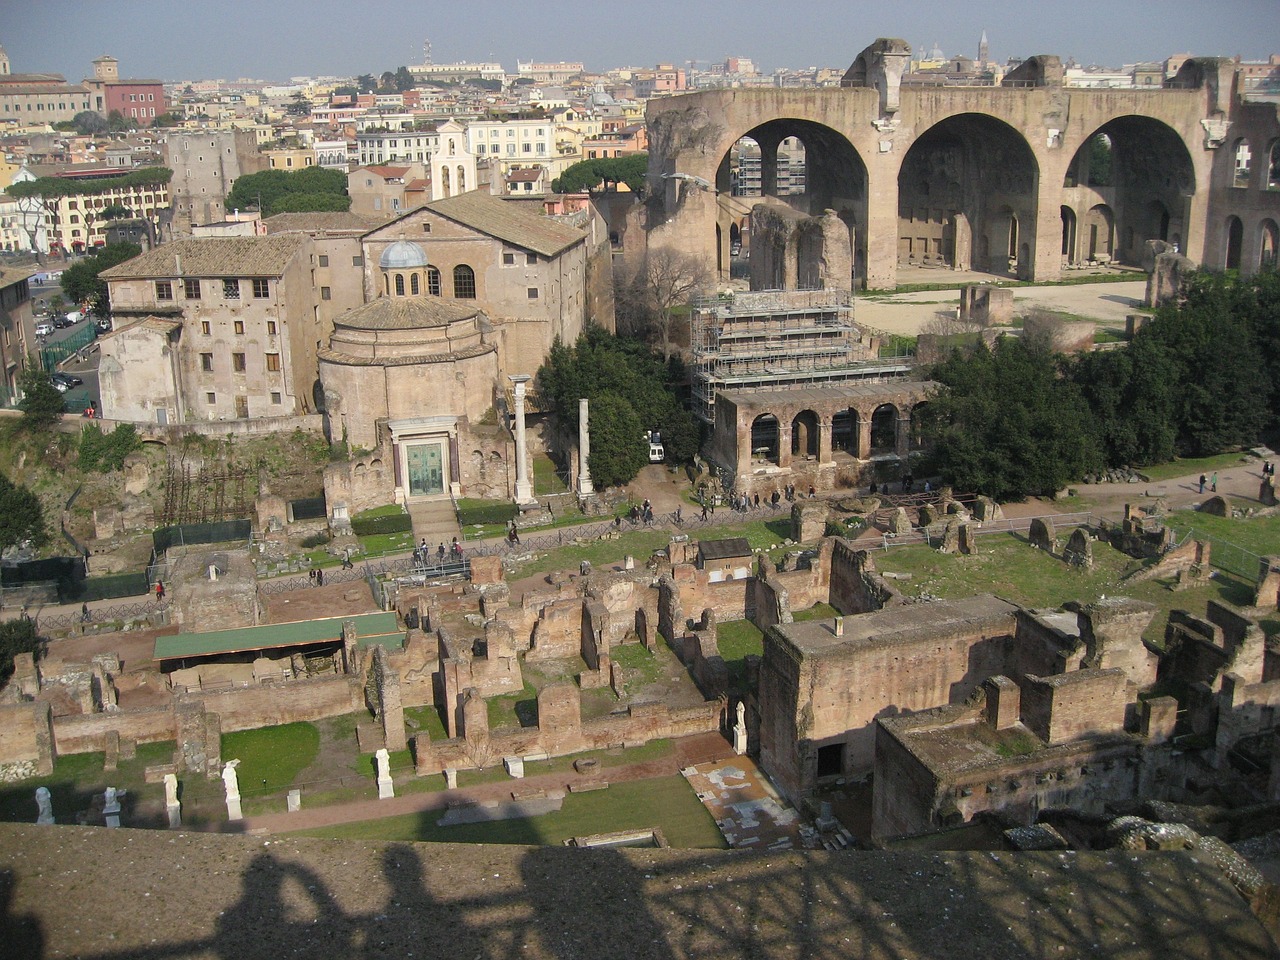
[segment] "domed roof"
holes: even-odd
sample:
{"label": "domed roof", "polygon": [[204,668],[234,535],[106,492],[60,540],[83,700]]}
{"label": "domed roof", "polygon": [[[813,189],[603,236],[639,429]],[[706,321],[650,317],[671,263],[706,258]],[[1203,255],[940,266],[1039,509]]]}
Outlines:
{"label": "domed roof", "polygon": [[426,255],[422,247],[411,241],[402,239],[388,246],[381,255],[379,263],[382,269],[413,269],[427,266],[428,262]]}

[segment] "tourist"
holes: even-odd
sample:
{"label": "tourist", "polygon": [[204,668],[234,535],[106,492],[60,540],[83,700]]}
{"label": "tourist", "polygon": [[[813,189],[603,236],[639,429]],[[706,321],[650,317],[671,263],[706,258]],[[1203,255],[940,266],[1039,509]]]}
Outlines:
{"label": "tourist", "polygon": [[759,510],[760,504],[760,497],[758,492],[754,494],[754,507]]}
{"label": "tourist", "polygon": [[323,586],[324,580],[323,569],[315,569],[315,578],[316,586]]}
{"label": "tourist", "polygon": [[701,521],[707,521],[709,516],[708,508],[705,502],[701,507]]}
{"label": "tourist", "polygon": [[317,569],[311,568],[308,572],[309,579],[314,587],[316,581]]}
{"label": "tourist", "polygon": [[446,554],[446,549],[444,544],[440,541],[437,553],[439,563],[443,564]]}
{"label": "tourist", "polygon": [[86,603],[82,603],[81,620],[82,622],[87,623],[91,621],[91,614],[89,609]]}
{"label": "tourist", "polygon": [[781,497],[779,491],[775,488],[771,496],[771,505],[774,510],[778,508]]}
{"label": "tourist", "polygon": [[1199,477],[1199,493],[1202,494],[1205,492],[1206,481],[1206,477],[1203,473]]}
{"label": "tourist", "polygon": [[1211,491],[1216,493],[1217,489],[1218,481],[1218,475],[1216,471],[1211,475]]}
{"label": "tourist", "polygon": [[155,585],[155,596],[157,602],[163,602],[165,595],[165,589],[163,584],[161,581],[157,581]]}
{"label": "tourist", "polygon": [[452,541],[451,552],[454,559],[460,560],[463,555],[463,548],[455,536]]}
{"label": "tourist", "polygon": [[808,499],[814,499],[816,495],[815,487],[811,484],[808,491]]}

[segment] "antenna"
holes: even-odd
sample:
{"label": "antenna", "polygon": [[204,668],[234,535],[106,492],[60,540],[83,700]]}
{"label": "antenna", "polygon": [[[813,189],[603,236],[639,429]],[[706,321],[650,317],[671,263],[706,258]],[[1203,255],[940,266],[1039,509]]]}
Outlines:
{"label": "antenna", "polygon": [[424,40],[423,47],[424,59],[423,61],[424,65],[432,65],[431,41],[428,38]]}

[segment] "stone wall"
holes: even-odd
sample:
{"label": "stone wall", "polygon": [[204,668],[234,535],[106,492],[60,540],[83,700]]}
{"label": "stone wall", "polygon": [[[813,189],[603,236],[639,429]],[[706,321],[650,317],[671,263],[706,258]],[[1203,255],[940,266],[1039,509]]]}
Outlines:
{"label": "stone wall", "polygon": [[50,706],[47,702],[23,702],[0,706],[0,769],[12,765],[30,765],[31,775],[45,776],[52,773],[54,761],[57,755]]}
{"label": "stone wall", "polygon": [[1092,733],[1109,732],[1123,729],[1127,702],[1125,673],[1118,669],[1095,670],[1084,669],[1049,677],[1027,676],[1022,687],[1021,712],[1024,724],[1050,745],[1068,742]]}
{"label": "stone wall", "polygon": [[355,712],[366,707],[362,677],[332,676],[296,680],[282,684],[267,684],[215,692],[194,692],[186,694],[182,698],[201,701],[207,710],[219,715],[223,733],[300,721],[313,721]]}
{"label": "stone wall", "polygon": [[82,714],[56,718],[52,725],[59,755],[101,751],[105,750],[107,735],[112,732],[117,733],[121,740],[132,740],[139,743],[159,742],[176,739],[176,715],[172,705],[134,710]]}
{"label": "stone wall", "polygon": [[829,577],[829,603],[846,615],[864,613],[903,603],[901,595],[878,574],[874,561],[868,552],[855,548],[852,542],[842,539],[833,541]]}

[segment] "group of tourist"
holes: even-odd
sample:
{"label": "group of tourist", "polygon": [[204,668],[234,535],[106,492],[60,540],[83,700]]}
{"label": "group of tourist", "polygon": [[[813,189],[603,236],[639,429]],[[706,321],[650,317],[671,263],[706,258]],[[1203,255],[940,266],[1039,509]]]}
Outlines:
{"label": "group of tourist", "polygon": [[[436,551],[436,561],[437,565],[443,565],[447,559],[454,561],[463,560],[464,550],[458,539],[454,537],[449,548],[441,541]],[[421,543],[413,550],[413,559],[416,566],[426,566],[431,558],[431,549],[423,537]]]}

